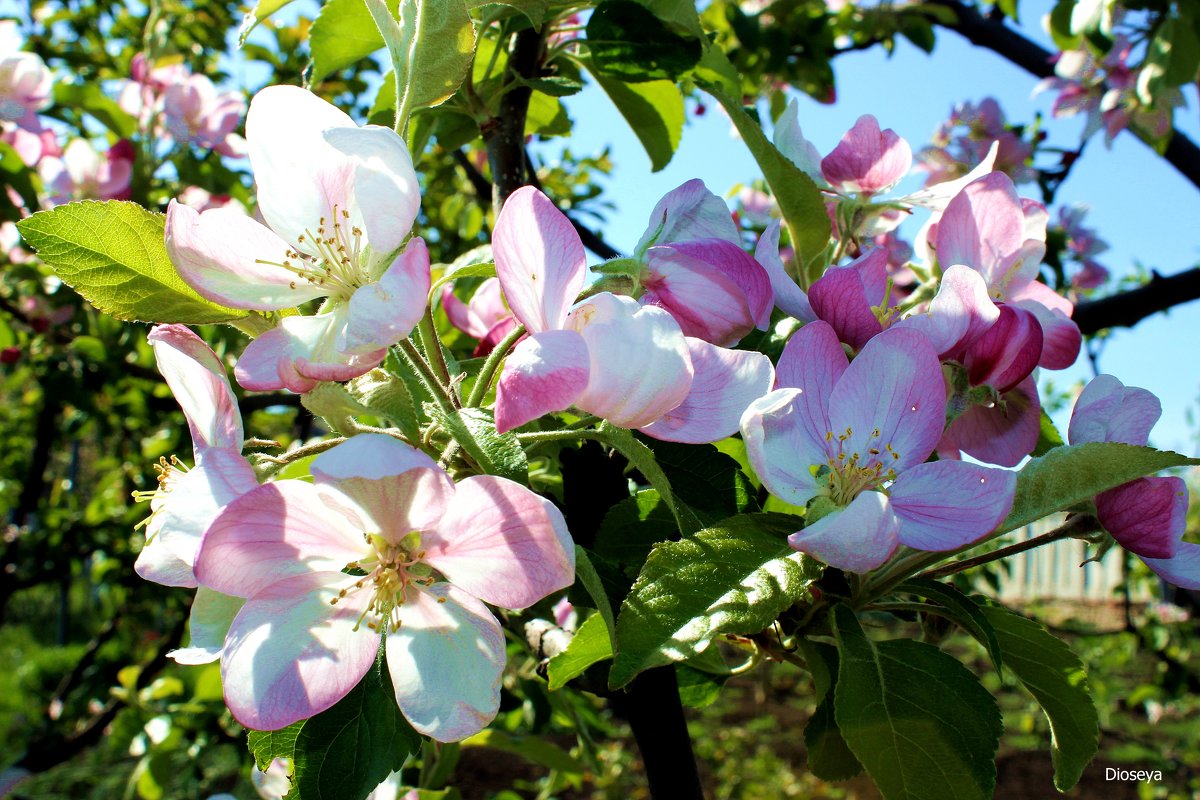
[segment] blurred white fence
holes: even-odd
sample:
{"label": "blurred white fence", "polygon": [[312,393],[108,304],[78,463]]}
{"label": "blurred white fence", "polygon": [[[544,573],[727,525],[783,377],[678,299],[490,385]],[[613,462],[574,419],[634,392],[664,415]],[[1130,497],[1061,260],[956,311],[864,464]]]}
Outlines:
{"label": "blurred white fence", "polygon": [[[1008,574],[1000,573],[1000,601],[1015,602],[1038,600],[1064,600],[1102,602],[1116,600],[1115,589],[1123,580],[1121,551],[1113,547],[1100,561],[1081,565],[1087,557],[1085,541],[1067,539],[1021,553],[1006,560],[1009,567]],[[1047,532],[1063,523],[1061,518],[1053,517],[1041,521],[1009,536],[1006,541],[1019,542]],[[1136,602],[1152,600],[1145,583],[1139,582],[1140,588],[1135,589],[1132,599]]]}

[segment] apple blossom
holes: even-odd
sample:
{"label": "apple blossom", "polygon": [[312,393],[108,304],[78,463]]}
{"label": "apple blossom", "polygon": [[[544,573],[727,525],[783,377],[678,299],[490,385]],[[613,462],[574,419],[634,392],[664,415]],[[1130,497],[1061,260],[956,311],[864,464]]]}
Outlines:
{"label": "apple blossom", "polygon": [[442,741],[457,741],[482,729],[497,712],[505,649],[501,627],[482,601],[508,608],[523,608],[574,581],[574,550],[562,516],[552,504],[512,481],[492,476],[473,476],[456,484],[425,454],[383,434],[360,434],[318,456],[310,466],[315,482],[284,480],[263,485],[231,503],[207,529],[196,565],[200,583],[228,595],[248,598],[229,629],[221,662],[226,703],[242,725],[271,731],[326,710],[348,693],[375,663],[382,639],[399,709],[418,732]]}
{"label": "apple blossom", "polygon": [[128,199],[135,155],[132,145],[126,140],[115,142],[102,157],[86,139],[73,139],[59,156],[44,156],[39,163],[39,172],[49,195],[48,204],[56,205],[79,199]]}
{"label": "apple blossom", "polygon": [[504,302],[499,279],[489,277],[477,287],[469,302],[464,303],[454,294],[452,286],[444,285],[441,298],[448,320],[457,328],[480,341],[473,353],[477,356],[487,355],[516,325],[516,321]]}
{"label": "apple blossom", "polygon": [[526,186],[508,198],[495,227],[493,242],[498,277],[512,313],[531,333],[510,352],[498,383],[495,414],[497,430],[504,432],[546,414],[575,406],[621,427],[637,428],[657,438],[690,443],[715,441],[735,432],[742,409],[770,388],[774,373],[767,357],[757,353],[727,350],[683,334],[673,316],[656,305],[641,305],[631,298],[602,292],[572,306],[584,282],[585,254],[577,233],[563,214],[540,191]]}
{"label": "apple blossom", "polygon": [[840,569],[863,573],[882,565],[900,544],[923,550],[952,550],[973,542],[991,531],[1008,513],[1016,486],[1014,473],[955,461],[925,462],[940,438],[945,416],[945,389],[936,352],[916,330],[892,329],[873,337],[850,363],[831,325],[818,320],[803,327],[790,339],[778,364],[778,389],[753,403],[742,416],[741,427],[751,464],[767,489],[786,503],[802,506],[814,500],[805,529],[789,536],[789,545]]}
{"label": "apple blossom", "polygon": [[203,75],[192,75],[167,87],[162,95],[163,119],[167,131],[180,143],[192,143],[227,156],[240,156],[244,154],[245,142],[235,132],[247,107],[243,98],[238,92],[219,92],[210,79]]}
{"label": "apple blossom", "polygon": [[1032,158],[1033,148],[1007,125],[1004,113],[995,99],[988,97],[977,103],[967,102],[956,105],[951,112],[950,118],[939,125],[933,137],[933,144],[918,153],[918,168],[928,172],[927,186],[963,176],[987,157],[987,153],[995,142],[996,148],[994,170],[1006,173],[1017,183],[1033,180],[1038,172],[1026,163]]}
{"label": "apple blossom", "polygon": [[[1187,526],[1188,488],[1182,478],[1173,477],[1144,477],[1101,493],[1095,499],[1098,520],[1118,543],[1137,556],[1167,582],[1186,589],[1200,590],[1200,545],[1182,541]],[[1145,389],[1128,387],[1111,375],[1102,374],[1091,380],[1077,399],[1068,428],[1068,441],[1073,445],[1089,442],[1115,442],[1143,446],[1147,444],[1149,433],[1161,414],[1161,405],[1157,397]]]}
{"label": "apple blossom", "polygon": [[181,277],[206,298],[232,307],[268,311],[285,309],[319,297],[329,298],[315,316],[283,316],[276,327],[255,339],[241,356],[235,375],[246,389],[309,391],[321,380],[350,380],[381,363],[388,347],[408,335],[422,316],[430,283],[428,251],[420,237],[405,244],[420,203],[415,172],[404,140],[392,130],[374,125],[358,128],[349,116],[302,88],[273,85],[254,97],[247,120],[248,151],[259,189],[258,202],[266,226],[233,210],[221,208],[199,212],[175,201],[169,205],[166,226],[167,249]]}
{"label": "apple blossom", "polygon": [[35,117],[36,113],[47,108],[52,102],[53,76],[39,55],[18,49],[23,45],[14,20],[4,20],[0,25],[4,26],[0,34],[0,120],[22,123]]}

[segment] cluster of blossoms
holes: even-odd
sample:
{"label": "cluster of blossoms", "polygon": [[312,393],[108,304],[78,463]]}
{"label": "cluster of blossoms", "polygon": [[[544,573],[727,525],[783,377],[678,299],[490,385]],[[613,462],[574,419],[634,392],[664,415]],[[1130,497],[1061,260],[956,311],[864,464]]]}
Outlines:
{"label": "cluster of blossoms", "polygon": [[1177,89],[1162,93],[1149,108],[1139,100],[1137,89],[1140,70],[1128,65],[1134,47],[1125,35],[1117,35],[1107,53],[1099,60],[1085,47],[1060,53],[1056,60],[1054,77],[1044,79],[1035,90],[1035,94],[1046,91],[1057,91],[1052,107],[1053,117],[1065,117],[1086,114],[1086,124],[1082,138],[1086,140],[1102,129],[1109,145],[1118,133],[1132,125],[1156,139],[1166,136],[1171,130],[1174,107],[1183,104],[1183,95]]}
{"label": "cluster of blossoms", "polygon": [[[792,107],[775,132],[781,150],[823,187],[844,246],[830,246],[829,268],[806,291],[790,276],[781,254],[779,222],[770,223],[750,256],[727,206],[696,179],[661,199],[631,257],[600,264],[601,282],[586,289],[586,254],[572,223],[534,187],[512,193],[497,218],[491,248],[497,273],[465,301],[449,290],[439,295],[447,316],[502,364],[495,386],[494,421],[499,435],[568,409],[667,441],[707,444],[741,432],[752,468],[772,495],[805,511],[804,525],[788,542],[834,567],[860,573],[882,566],[900,547],[949,552],[978,541],[997,528],[1012,506],[1017,466],[1037,445],[1041,415],[1034,370],[1068,368],[1082,346],[1071,303],[1039,281],[1048,217],[1042,205],[1020,197],[1009,175],[993,170],[996,146],[972,173],[899,198],[886,195],[913,165],[909,145],[867,115],[823,159],[801,133]],[[505,650],[502,628],[485,604],[520,610],[573,583],[574,550],[560,510],[522,485],[490,475],[452,476],[422,450],[383,433],[358,433],[311,462],[312,479],[261,482],[244,456],[242,423],[222,362],[188,328],[166,324],[149,334],[157,362],[189,420],[196,466],[164,460],[137,570],[152,581],[195,588],[190,647],[173,654],[185,664],[220,659],[226,701],[238,720],[254,729],[276,729],[331,707],[359,682],[383,648],[399,708],[417,731],[445,742],[481,730],[496,715]],[[359,127],[347,115],[300,88],[271,86],[250,103],[246,139],[264,224],[228,207],[170,206],[166,223],[167,250],[184,281],[215,302],[259,312],[272,325],[243,351],[233,374],[246,389],[309,392],[325,381],[348,381],[377,367],[425,316],[433,284],[428,250],[411,231],[421,203],[412,161],[401,137],[386,127]],[[1096,497],[1098,516],[1114,537],[1167,579],[1186,586],[1200,581],[1199,547],[1179,541],[1186,492],[1176,478],[1147,478]],[[1144,443],[1158,411],[1150,395],[1103,376],[1083,392],[1070,430],[1071,440]],[[915,206],[933,211],[919,238],[911,292],[896,292],[890,248],[880,241]],[[777,364],[747,345],[752,331],[789,337]],[[316,313],[296,312],[321,297]]]}
{"label": "cluster of blossoms", "polygon": [[1108,243],[1099,237],[1094,229],[1083,225],[1084,219],[1089,209],[1084,204],[1060,208],[1057,228],[1064,240],[1064,250],[1066,255],[1078,268],[1070,277],[1071,287],[1078,291],[1087,291],[1100,287],[1109,280],[1110,273],[1109,269],[1097,261],[1096,257],[1109,249]]}
{"label": "cluster of blossoms", "polygon": [[978,103],[968,102],[960,103],[953,108],[948,119],[940,123],[932,138],[931,144],[920,151],[917,156],[922,168],[928,172],[927,184],[931,185],[960,177],[985,160],[994,142],[996,146],[994,169],[1005,173],[1017,184],[1035,180],[1038,172],[1029,163],[1033,155],[1033,146],[1022,138],[1022,131],[1009,125],[999,104],[994,98],[988,97]]}

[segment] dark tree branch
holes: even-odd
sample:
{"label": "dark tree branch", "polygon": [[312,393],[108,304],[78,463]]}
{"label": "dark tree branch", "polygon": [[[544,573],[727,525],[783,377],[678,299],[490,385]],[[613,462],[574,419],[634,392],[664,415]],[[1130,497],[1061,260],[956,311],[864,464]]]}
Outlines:
{"label": "dark tree branch", "polygon": [[1166,277],[1156,274],[1149,283],[1139,288],[1102,298],[1081,303],[1075,307],[1073,318],[1084,334],[1092,334],[1109,327],[1131,327],[1146,317],[1184,303],[1200,299],[1200,268],[1194,268]]}
{"label": "dark tree branch", "polygon": [[[493,178],[492,197],[494,207],[498,213],[507,197],[525,184],[527,174],[524,149],[526,120],[532,89],[528,84],[509,86],[500,100],[497,116],[482,127]],[[536,77],[543,54],[543,39],[540,29],[526,28],[517,33],[506,69],[506,82],[528,80]]]}
{"label": "dark tree branch", "polygon": [[[958,0],[929,0],[930,4],[951,9],[956,14],[957,22],[945,26],[961,35],[975,45],[992,51],[1037,77],[1044,78],[1054,76],[1053,54],[1017,31],[1005,26],[1001,20],[984,16],[976,8]],[[1200,190],[1200,148],[1180,131],[1173,129],[1163,158]],[[1143,138],[1142,142],[1149,146],[1153,146]]]}
{"label": "dark tree branch", "polygon": [[[481,203],[489,202],[493,192],[492,184],[479,171],[460,149],[453,152],[454,160],[466,175]],[[566,213],[569,220],[579,235],[584,246],[601,258],[609,259],[619,257],[621,253],[605,241],[601,236]],[[542,191],[542,186],[530,161],[526,155],[528,167],[527,182]]]}
{"label": "dark tree branch", "polygon": [[638,675],[630,685],[628,694],[614,693],[610,698],[615,711],[628,719],[641,754],[653,800],[705,800],[680,699],[674,665],[649,669]]}

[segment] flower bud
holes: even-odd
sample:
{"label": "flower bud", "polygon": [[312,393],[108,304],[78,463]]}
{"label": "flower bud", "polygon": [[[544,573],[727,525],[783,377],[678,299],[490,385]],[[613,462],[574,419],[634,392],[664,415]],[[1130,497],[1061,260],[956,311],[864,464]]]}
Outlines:
{"label": "flower bud", "polygon": [[999,308],[999,318],[967,348],[964,360],[972,386],[989,385],[1001,393],[1009,391],[1030,375],[1040,359],[1043,345],[1043,333],[1037,318],[1030,312],[1017,306],[1002,304]]}

